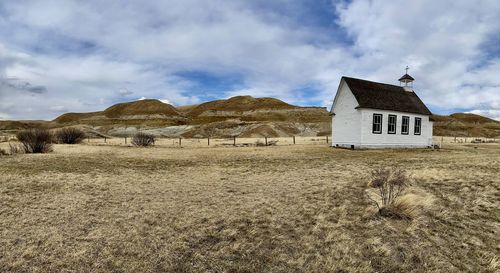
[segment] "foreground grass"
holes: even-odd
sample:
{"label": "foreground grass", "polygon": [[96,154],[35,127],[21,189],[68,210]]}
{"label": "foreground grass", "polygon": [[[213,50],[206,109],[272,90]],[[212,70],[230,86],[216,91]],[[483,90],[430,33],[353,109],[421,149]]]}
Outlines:
{"label": "foreground grass", "polygon": [[[290,146],[255,148],[216,148],[194,149],[107,147],[81,145],[73,146],[57,145],[53,154],[0,157],[0,272],[498,272],[500,264],[499,250],[500,146],[492,144],[478,147],[457,146],[439,151],[419,150],[347,151],[318,146]],[[431,197],[435,202],[412,221],[387,219],[374,216],[374,205],[367,197],[365,190],[367,175],[372,167],[398,165],[414,173],[413,188]]]}

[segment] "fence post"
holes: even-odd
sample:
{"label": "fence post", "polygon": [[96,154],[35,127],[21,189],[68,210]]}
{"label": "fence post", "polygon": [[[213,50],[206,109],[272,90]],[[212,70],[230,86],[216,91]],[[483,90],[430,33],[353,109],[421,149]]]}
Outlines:
{"label": "fence post", "polygon": [[210,137],[207,137],[207,141],[209,147],[210,145]]}
{"label": "fence post", "polygon": [[295,136],[293,136],[293,144],[296,144]]}
{"label": "fence post", "polygon": [[182,138],[179,138],[179,146],[181,146]]}
{"label": "fence post", "polygon": [[328,145],[328,136],[326,136],[326,142]]}
{"label": "fence post", "polygon": [[90,143],[90,137],[88,135],[87,140],[88,138],[88,143]]}
{"label": "fence post", "polygon": [[125,139],[125,144],[127,144],[127,137],[123,138]]}
{"label": "fence post", "polygon": [[104,137],[104,142],[107,143],[107,137]]}
{"label": "fence post", "polygon": [[233,136],[233,146],[236,146],[236,136]]}
{"label": "fence post", "polygon": [[267,137],[265,137],[265,146],[269,145],[268,144]]}

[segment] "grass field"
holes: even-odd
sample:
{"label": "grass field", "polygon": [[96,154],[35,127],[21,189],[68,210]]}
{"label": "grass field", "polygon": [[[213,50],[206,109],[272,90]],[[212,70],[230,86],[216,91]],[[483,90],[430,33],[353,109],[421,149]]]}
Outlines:
{"label": "grass field", "polygon": [[[56,145],[54,153],[38,155],[20,155],[0,157],[0,272],[499,272],[500,265],[500,144],[446,144],[442,150],[371,150],[355,151],[334,149],[321,145],[298,145],[266,147],[173,148],[169,147],[140,148],[120,146]],[[414,174],[411,192],[415,201],[424,200],[417,217],[412,220],[400,220],[376,217],[374,203],[367,197],[366,186],[370,170],[376,167],[399,165]]]}

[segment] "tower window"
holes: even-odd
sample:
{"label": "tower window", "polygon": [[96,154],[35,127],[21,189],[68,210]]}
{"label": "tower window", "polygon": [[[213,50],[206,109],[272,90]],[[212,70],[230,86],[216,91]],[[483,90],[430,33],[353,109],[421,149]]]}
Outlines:
{"label": "tower window", "polygon": [[415,117],[414,132],[415,135],[420,135],[421,133],[421,118]]}
{"label": "tower window", "polygon": [[408,116],[404,116],[402,117],[401,134],[408,135],[409,133],[409,122],[410,118]]}
{"label": "tower window", "polygon": [[389,115],[388,118],[388,134],[396,134],[396,130],[397,116],[395,115]]}
{"label": "tower window", "polygon": [[381,134],[382,132],[382,114],[373,114],[373,121],[372,130],[373,134]]}

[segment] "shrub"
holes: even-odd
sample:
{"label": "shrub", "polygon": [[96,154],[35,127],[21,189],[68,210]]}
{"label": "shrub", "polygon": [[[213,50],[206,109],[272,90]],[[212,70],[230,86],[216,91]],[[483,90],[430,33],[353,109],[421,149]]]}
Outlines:
{"label": "shrub", "polygon": [[7,154],[7,151],[1,148],[0,149],[0,156],[10,155],[9,154],[8,152]]}
{"label": "shrub", "polygon": [[46,153],[52,151],[52,147],[53,135],[49,130],[45,129],[35,128],[37,129],[31,129],[19,132],[16,135],[17,139],[21,142],[23,151],[26,153]]}
{"label": "shrub", "polygon": [[380,197],[380,201],[376,201],[372,199],[376,204],[380,215],[385,216],[400,216],[399,209],[402,205],[398,200],[409,186],[410,184],[410,178],[406,171],[399,168],[394,167],[392,168],[382,168],[376,169],[371,172],[371,178],[368,184],[369,187],[375,189],[375,193]]}
{"label": "shrub", "polygon": [[85,134],[81,129],[70,127],[66,128],[63,128],[56,132],[56,138],[58,142],[58,143],[69,144],[76,144],[80,143],[84,140],[85,136]]}
{"label": "shrub", "polygon": [[153,145],[155,142],[155,137],[154,135],[141,132],[139,132],[135,134],[132,140],[132,144],[136,146],[141,146],[145,147]]}
{"label": "shrub", "polygon": [[261,140],[257,140],[255,143],[256,146],[260,147],[264,146],[276,146],[278,142],[278,140],[269,140],[267,143],[267,145],[263,142]]}

